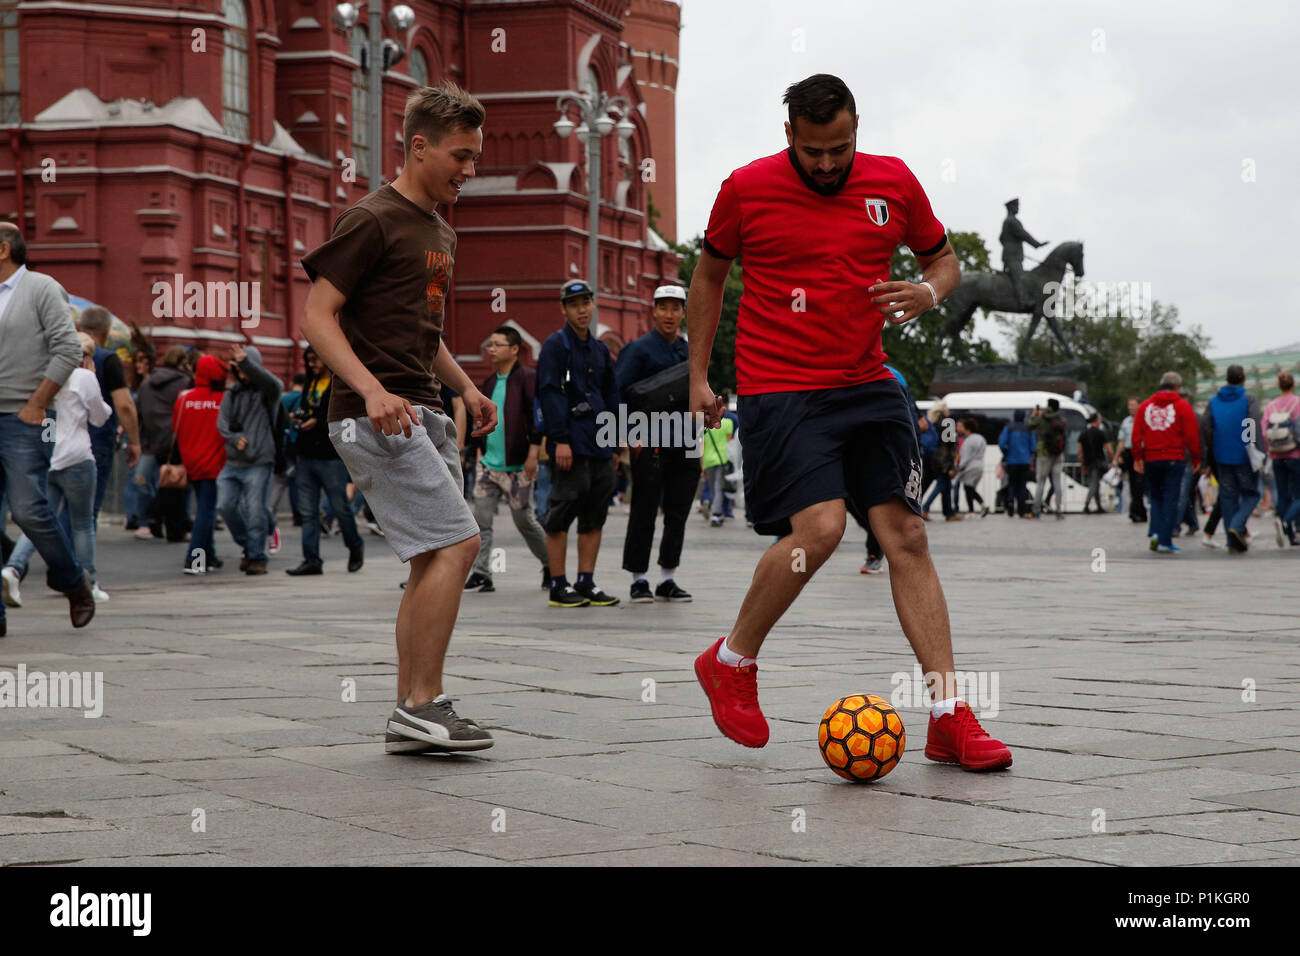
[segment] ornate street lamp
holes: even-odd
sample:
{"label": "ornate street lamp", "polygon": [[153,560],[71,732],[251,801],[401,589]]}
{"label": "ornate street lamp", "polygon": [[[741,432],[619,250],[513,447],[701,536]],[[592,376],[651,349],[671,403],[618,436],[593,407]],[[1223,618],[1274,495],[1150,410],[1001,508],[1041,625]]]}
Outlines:
{"label": "ornate street lamp", "polygon": [[[365,118],[370,134],[369,178],[371,190],[378,188],[382,181],[382,74],[405,57],[405,50],[397,40],[382,37],[383,0],[369,0],[359,5],[343,1],[335,6],[332,16],[333,23],[343,34],[349,34],[360,19],[360,6],[366,6],[368,11],[368,47],[362,48],[360,68],[367,76],[368,86],[367,95],[369,115]],[[388,20],[394,32],[405,33],[415,23],[415,12],[407,4],[396,4],[388,12]]]}
{"label": "ornate street lamp", "polygon": [[[635,130],[635,126],[628,117],[633,105],[622,95],[612,97],[592,87],[592,89],[581,94],[565,93],[558,98],[557,107],[561,117],[552,125],[556,133],[562,140],[574,132],[586,147],[588,195],[589,203],[588,281],[592,286],[597,301],[600,289],[599,270],[599,215],[601,184],[601,138],[616,129],[623,142],[627,142]],[[575,107],[582,121],[577,127],[568,116],[569,107]],[[610,112],[617,112],[619,118],[616,123]]]}

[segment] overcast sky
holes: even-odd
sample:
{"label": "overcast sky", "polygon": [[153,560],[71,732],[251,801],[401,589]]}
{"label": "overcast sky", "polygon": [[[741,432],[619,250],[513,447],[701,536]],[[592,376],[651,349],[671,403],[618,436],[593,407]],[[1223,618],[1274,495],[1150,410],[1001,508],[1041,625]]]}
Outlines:
{"label": "overcast sky", "polygon": [[[781,94],[788,84],[820,71],[840,75],[854,92],[860,117],[858,151],[899,156],[914,171],[948,229],[980,232],[1000,268],[997,238],[1007,198],[1020,196],[1022,224],[1040,241],[1083,240],[1088,279],[1150,282],[1153,299],[1178,306],[1183,325],[1200,324],[1212,339],[1211,356],[1258,351],[1300,342],[1300,306],[1293,236],[1300,212],[1300,5],[1282,0],[1081,2],[994,0],[889,4],[855,0],[683,0],[677,108],[678,236],[683,241],[704,230],[719,183],[736,167],[785,148]],[[977,320],[977,331],[1004,347],[994,323]],[[1243,182],[1243,165],[1253,160],[1254,182]]]}

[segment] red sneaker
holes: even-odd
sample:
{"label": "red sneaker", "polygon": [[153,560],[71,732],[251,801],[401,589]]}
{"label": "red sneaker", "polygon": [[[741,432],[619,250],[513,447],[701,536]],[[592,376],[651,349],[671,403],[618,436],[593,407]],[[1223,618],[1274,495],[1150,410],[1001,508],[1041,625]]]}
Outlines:
{"label": "red sneaker", "polygon": [[967,704],[959,701],[954,713],[937,719],[930,717],[925,757],[938,762],[959,763],[965,770],[982,771],[1006,768],[1012,766],[1012,754],[1006,746],[986,733]]}
{"label": "red sneaker", "polygon": [[724,640],[724,635],[694,661],[695,673],[710,703],[714,722],[722,733],[734,741],[748,747],[762,748],[769,740],[769,727],[760,709],[757,695],[756,664],[740,667],[730,667],[717,660],[718,649]]}

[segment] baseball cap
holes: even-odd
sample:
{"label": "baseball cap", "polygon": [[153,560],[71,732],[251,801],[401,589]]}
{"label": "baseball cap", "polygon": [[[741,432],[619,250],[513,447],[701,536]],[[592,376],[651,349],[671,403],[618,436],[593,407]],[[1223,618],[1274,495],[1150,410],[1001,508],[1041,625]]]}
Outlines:
{"label": "baseball cap", "polygon": [[592,288],[583,280],[573,280],[564,284],[561,288],[561,303],[570,299],[586,295],[595,297]]}
{"label": "baseball cap", "polygon": [[679,285],[665,284],[656,288],[653,298],[656,302],[662,299],[672,299],[684,302],[686,301],[686,290]]}

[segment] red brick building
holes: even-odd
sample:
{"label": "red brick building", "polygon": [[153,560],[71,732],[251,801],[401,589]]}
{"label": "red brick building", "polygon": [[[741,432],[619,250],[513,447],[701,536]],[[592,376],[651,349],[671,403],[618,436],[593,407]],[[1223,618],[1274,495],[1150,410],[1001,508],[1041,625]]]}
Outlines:
{"label": "red brick building", "polygon": [[[418,85],[449,77],[477,94],[489,111],[479,172],[449,215],[460,239],[448,319],[447,343],[473,372],[485,370],[479,347],[493,328],[509,320],[537,344],[559,325],[558,286],[573,276],[587,278],[588,205],[584,151],[576,137],[561,139],[553,129],[558,95],[598,87],[631,100],[634,131],[623,149],[616,134],[603,138],[598,333],[613,349],[648,328],[648,296],[661,279],[676,277],[677,258],[647,225],[650,193],[669,239],[675,230],[674,104],[679,6],[664,0],[414,0],[415,24],[403,36],[383,27],[408,53],[383,76],[383,140],[368,143],[366,76],[358,67],[366,14],[349,36],[334,28],[328,0],[122,0],[0,0],[0,122],[8,135],[0,150],[0,217],[22,223],[33,267],[52,274],[69,289],[152,331],[156,340],[217,348],[248,335],[280,372],[293,368],[308,283],[298,259],[327,237],[337,214],[368,191],[369,149],[381,149],[385,180],[396,175],[402,163],[401,118],[405,97]],[[208,291],[169,311],[170,290],[196,281]],[[248,299],[256,284],[257,306],[243,313],[220,292],[234,282]]]}

